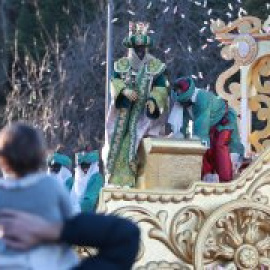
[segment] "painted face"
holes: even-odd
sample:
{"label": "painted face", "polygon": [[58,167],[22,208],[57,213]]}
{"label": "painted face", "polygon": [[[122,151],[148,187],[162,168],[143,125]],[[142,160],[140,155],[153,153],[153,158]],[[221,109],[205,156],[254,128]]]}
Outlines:
{"label": "painted face", "polygon": [[134,48],[135,52],[139,59],[141,60],[145,57],[146,51],[146,50],[145,46],[137,46],[135,47]]}
{"label": "painted face", "polygon": [[87,173],[91,165],[90,163],[86,163],[84,162],[80,164],[80,166],[82,170],[84,173],[84,174],[88,174]]}
{"label": "painted face", "polygon": [[62,165],[59,163],[53,163],[49,164],[49,170],[51,173],[58,174],[60,172]]}

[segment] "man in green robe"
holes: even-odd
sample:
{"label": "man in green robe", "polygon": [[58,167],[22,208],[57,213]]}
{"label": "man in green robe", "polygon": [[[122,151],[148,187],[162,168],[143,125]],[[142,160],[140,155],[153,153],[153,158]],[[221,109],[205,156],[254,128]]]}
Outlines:
{"label": "man in green robe", "polygon": [[76,160],[75,177],[74,184],[71,191],[71,199],[74,212],[80,213],[81,212],[90,212],[95,211],[100,191],[103,185],[103,177],[99,171],[99,155],[98,151],[93,151],[91,152],[81,152],[76,154]]}
{"label": "man in green robe", "polygon": [[123,186],[134,187],[136,183],[138,160],[137,152],[141,140],[145,137],[155,137],[161,135],[164,131],[165,121],[165,112],[167,111],[168,95],[167,89],[168,85],[167,80],[164,74],[166,68],[165,64],[153,56],[148,52],[148,48],[152,45],[152,40],[147,33],[148,24],[140,23],[130,23],[129,36],[124,39],[124,44],[129,50],[128,56],[122,58],[115,62],[114,67],[114,73],[111,82],[111,92],[112,100],[107,120],[106,129],[107,137],[104,149],[106,154],[106,160],[105,164],[107,180],[109,183],[118,186]]}
{"label": "man in green robe", "polygon": [[61,185],[65,186],[68,190],[69,191],[71,190],[73,183],[73,178],[70,169],[72,165],[72,160],[67,156],[59,153],[55,153],[51,155],[50,155],[47,160],[48,169],[48,173],[54,175]]}

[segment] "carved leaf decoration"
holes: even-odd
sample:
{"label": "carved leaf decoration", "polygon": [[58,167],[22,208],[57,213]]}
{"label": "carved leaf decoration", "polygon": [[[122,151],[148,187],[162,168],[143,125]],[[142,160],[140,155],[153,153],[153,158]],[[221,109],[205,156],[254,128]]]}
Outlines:
{"label": "carved leaf decoration", "polygon": [[244,241],[245,243],[253,245],[254,244],[258,241],[259,233],[259,231],[258,224],[254,223],[249,223],[247,226],[247,231],[244,237]]}
{"label": "carved leaf decoration", "polygon": [[[270,268],[270,259],[266,257],[261,257],[260,260],[260,264],[269,268]],[[262,267],[261,269],[263,269]]]}
{"label": "carved leaf decoration", "polygon": [[257,243],[256,246],[260,254],[263,255],[265,251],[270,251],[270,238],[268,235],[267,237]]}
{"label": "carved leaf decoration", "polygon": [[[166,245],[168,249],[185,263],[191,264],[193,260],[193,248],[198,232],[202,225],[205,218],[205,215],[203,211],[195,207],[188,207],[183,209],[176,213],[169,223],[168,216],[168,212],[163,210],[156,213],[156,214],[141,207],[136,207],[130,206],[121,208],[113,213],[130,219],[138,223],[144,222],[152,225],[154,227],[150,229],[148,234],[151,239],[157,240]],[[180,228],[184,225],[184,227],[189,221],[190,229],[184,231]]]}

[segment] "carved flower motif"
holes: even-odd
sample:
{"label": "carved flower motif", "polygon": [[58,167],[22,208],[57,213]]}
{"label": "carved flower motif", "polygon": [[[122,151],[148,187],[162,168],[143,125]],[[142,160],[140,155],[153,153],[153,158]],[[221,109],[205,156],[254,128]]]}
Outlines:
{"label": "carved flower motif", "polygon": [[223,261],[222,262],[229,261],[234,263],[236,269],[250,270],[261,269],[261,266],[266,266],[270,267],[270,238],[268,228],[269,230],[269,218],[266,213],[256,210],[243,209],[239,210],[236,210],[227,214],[216,222],[214,231],[212,230],[207,240],[204,254],[204,258],[211,262]]}

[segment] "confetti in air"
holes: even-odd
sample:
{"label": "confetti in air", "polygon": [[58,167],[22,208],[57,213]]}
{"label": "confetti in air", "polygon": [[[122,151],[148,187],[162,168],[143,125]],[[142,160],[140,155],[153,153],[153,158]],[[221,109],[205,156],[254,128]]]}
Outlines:
{"label": "confetti in air", "polygon": [[171,50],[171,48],[167,48],[164,52],[166,54],[168,54]]}
{"label": "confetti in air", "polygon": [[185,18],[185,14],[181,14],[181,18],[184,19]]}
{"label": "confetti in air", "polygon": [[203,51],[204,50],[208,47],[208,46],[209,45],[205,44],[201,47]]}
{"label": "confetti in air", "polygon": [[163,11],[163,13],[167,13],[169,10],[169,6],[167,6]]}
{"label": "confetti in air", "polygon": [[176,14],[178,10],[178,7],[176,6],[175,5],[173,13]]}
{"label": "confetti in air", "polygon": [[134,12],[130,10],[127,11],[130,15],[135,16],[135,12]]}
{"label": "confetti in air", "polygon": [[110,22],[114,23],[118,21],[119,19],[120,18],[115,18]]}
{"label": "confetti in air", "polygon": [[152,2],[150,1],[147,6],[147,9],[150,9],[152,6]]}
{"label": "confetti in air", "polygon": [[206,27],[203,27],[199,30],[201,34],[202,33],[206,30]]}

